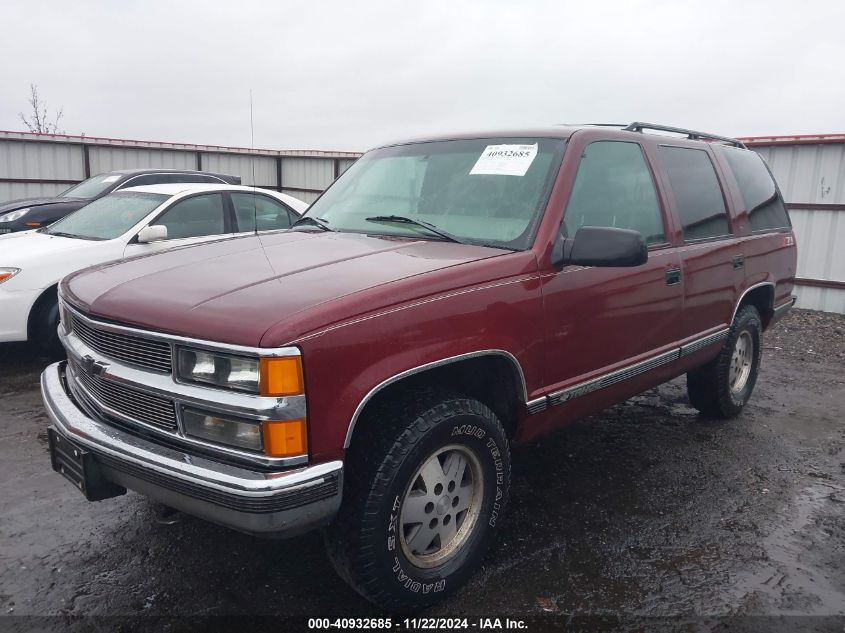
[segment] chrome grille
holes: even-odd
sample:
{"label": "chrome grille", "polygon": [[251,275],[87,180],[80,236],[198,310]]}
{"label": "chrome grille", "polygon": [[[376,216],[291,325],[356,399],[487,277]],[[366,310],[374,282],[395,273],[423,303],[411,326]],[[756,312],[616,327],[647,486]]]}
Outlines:
{"label": "chrome grille", "polygon": [[71,329],[74,335],[95,351],[99,352],[108,357],[155,371],[170,373],[172,365],[171,346],[165,342],[141,338],[125,334],[99,329],[80,318],[76,314],[71,314]]}
{"label": "chrome grille", "polygon": [[69,361],[73,375],[81,385],[98,403],[107,407],[121,416],[137,422],[145,423],[171,431],[177,428],[175,405],[171,400],[142,392],[84,372],[75,362]]}

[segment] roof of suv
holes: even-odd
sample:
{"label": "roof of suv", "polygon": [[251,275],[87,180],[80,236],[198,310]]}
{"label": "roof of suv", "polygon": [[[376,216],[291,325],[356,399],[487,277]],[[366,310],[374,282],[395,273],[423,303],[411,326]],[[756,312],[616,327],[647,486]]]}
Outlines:
{"label": "roof of suv", "polygon": [[[386,143],[384,147],[413,143],[453,140],[495,138],[554,138],[567,139],[580,130],[604,130],[611,136],[623,138],[635,136],[640,139],[644,136],[693,141],[715,141],[745,148],[741,141],[722,136],[688,129],[637,122],[629,124],[565,124],[533,128],[516,128],[492,130],[482,130],[471,132],[449,133],[408,139],[398,142]],[[668,132],[674,135],[648,132],[642,130],[650,130]]]}

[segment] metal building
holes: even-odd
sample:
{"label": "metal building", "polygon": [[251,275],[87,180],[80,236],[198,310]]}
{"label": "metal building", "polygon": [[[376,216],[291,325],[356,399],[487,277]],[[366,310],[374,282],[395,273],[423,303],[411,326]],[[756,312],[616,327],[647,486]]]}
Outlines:
{"label": "metal building", "polygon": [[819,135],[781,136],[744,138],[746,145],[760,154],[770,166],[781,189],[789,209],[798,247],[797,287],[798,307],[832,312],[845,313],[845,133]]}
{"label": "metal building", "polygon": [[33,196],[52,196],[93,175],[114,169],[151,167],[156,168],[198,169],[241,176],[243,184],[264,187],[288,193],[310,203],[361,154],[353,152],[305,151],[285,151],[141,141],[79,136],[53,135],[0,131],[0,201]]}

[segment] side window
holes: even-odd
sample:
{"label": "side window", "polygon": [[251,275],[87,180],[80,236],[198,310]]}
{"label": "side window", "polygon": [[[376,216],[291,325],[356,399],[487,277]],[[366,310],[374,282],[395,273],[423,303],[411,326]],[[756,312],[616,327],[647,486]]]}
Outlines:
{"label": "side window", "polygon": [[150,175],[144,175],[132,177],[125,182],[121,184],[120,188],[126,188],[138,186],[143,186],[153,184],[157,184],[161,182],[161,181],[155,179],[154,175],[148,174]]}
{"label": "side window", "polygon": [[282,203],[263,195],[245,192],[241,193],[234,192],[230,194],[234,206],[239,232],[250,232],[256,230],[256,220],[258,231],[263,231],[288,228],[291,226],[291,218],[287,207]]}
{"label": "side window", "polygon": [[760,156],[753,151],[729,147],[725,147],[724,151],[726,158],[739,186],[741,195],[747,211],[752,231],[760,231],[773,229],[788,228],[790,224],[785,205],[777,190],[771,174]]}
{"label": "side window", "polygon": [[223,234],[225,230],[224,209],[222,194],[216,193],[191,197],[177,203],[165,212],[154,224],[166,226],[168,231],[168,239],[175,239]]}
{"label": "side window", "polygon": [[668,174],[685,240],[694,240],[725,236],[730,234],[727,212],[721,188],[712,163],[706,151],[696,149],[667,146],[660,146],[661,163]]}
{"label": "side window", "polygon": [[666,242],[661,212],[652,176],[639,145],[635,143],[614,141],[598,141],[588,145],[581,159],[571,197],[565,213],[564,226],[567,235],[572,237],[580,226],[599,226],[632,229],[640,232],[648,244]]}
{"label": "side window", "polygon": [[138,176],[131,178],[121,186],[121,188],[157,184],[184,183],[197,183],[224,184],[216,177],[197,174],[160,173],[156,174],[149,174]]}
{"label": "side window", "polygon": [[187,174],[172,173],[168,174],[159,174],[154,176],[154,183],[197,183],[220,184],[225,184],[219,179],[211,176],[207,176],[200,174]]}

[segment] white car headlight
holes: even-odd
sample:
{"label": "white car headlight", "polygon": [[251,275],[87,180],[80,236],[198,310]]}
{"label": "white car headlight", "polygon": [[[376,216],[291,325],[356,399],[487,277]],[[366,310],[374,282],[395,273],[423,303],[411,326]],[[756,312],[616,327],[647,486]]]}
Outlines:
{"label": "white car headlight", "polygon": [[21,209],[0,215],[0,223],[6,222],[10,222],[18,219],[26,215],[30,210],[30,208]]}
{"label": "white car headlight", "polygon": [[4,267],[0,267],[0,284],[6,281],[20,272],[19,268]]}

